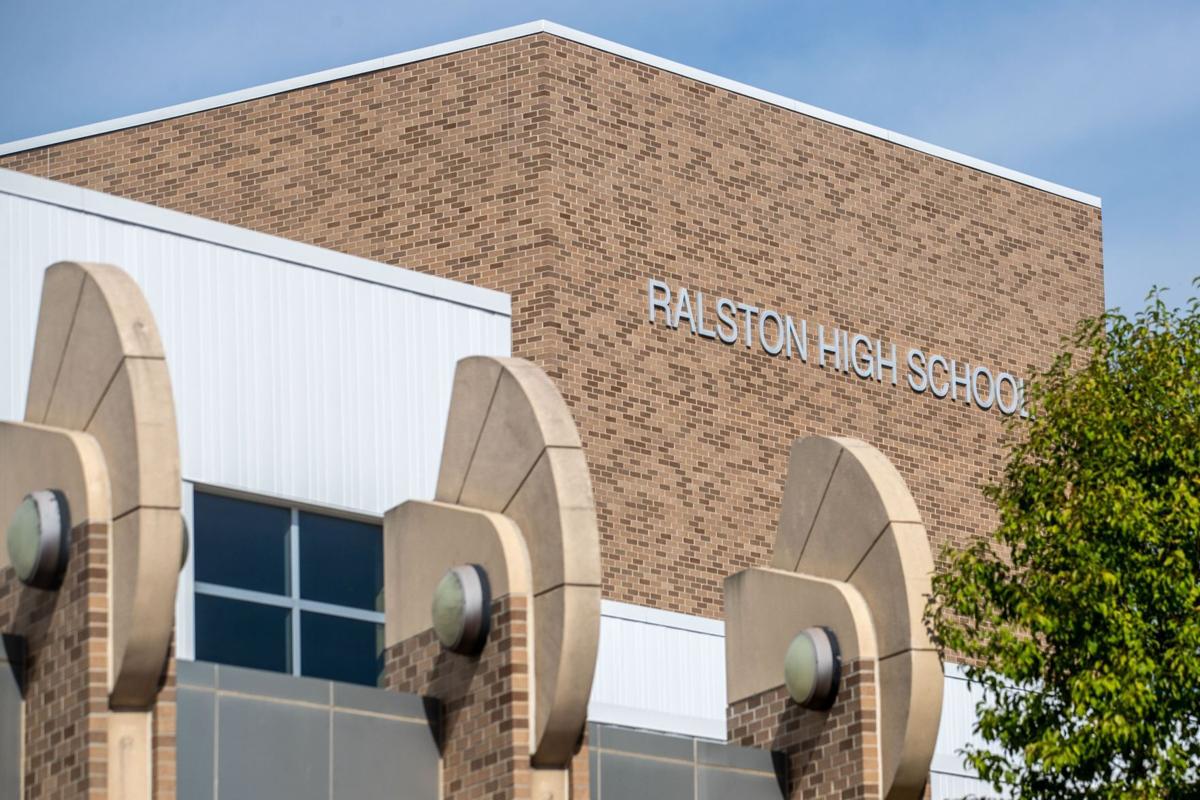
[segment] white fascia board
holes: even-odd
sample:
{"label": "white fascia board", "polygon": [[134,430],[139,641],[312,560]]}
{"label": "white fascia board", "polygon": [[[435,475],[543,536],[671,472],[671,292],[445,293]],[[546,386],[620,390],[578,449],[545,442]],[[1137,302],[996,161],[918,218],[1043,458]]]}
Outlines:
{"label": "white fascia board", "polygon": [[5,143],[0,143],[0,156],[98,135],[235,104],[407,64],[465,51],[546,31],[546,23],[538,21],[514,26],[439,44],[295,77],[144,112]]}
{"label": "white fascia board", "polygon": [[658,710],[652,710],[590,701],[587,712],[588,723],[605,724],[664,733],[670,735],[681,735],[707,739],[722,742],[727,741],[726,721],[722,719],[714,719],[675,714]]}
{"label": "white fascia board", "polygon": [[39,201],[105,218],[265,256],[302,267],[341,275],[351,279],[386,286],[511,318],[511,298],[508,294],[410,270],[171,210],[6,169],[0,169],[0,192]]}
{"label": "white fascia board", "polygon": [[949,679],[968,681],[966,670],[966,666],[957,662],[947,661],[943,663],[944,676]]}
{"label": "white fascia board", "polygon": [[469,50],[543,32],[605,52],[896,144],[903,147],[1088,205],[1101,208],[1101,198],[851,118],[777,94],[657,56],[545,20],[539,20],[435,45],[185,103],[56,132],[0,144],[1,156],[187,115],[362,74]]}
{"label": "white fascia board", "polygon": [[631,48],[547,21],[542,21],[545,32],[606,52],[798,113],[877,138],[917,151],[1089,205],[1101,208],[1101,198],[994,164],[848,117],[790,98]]}
{"label": "white fascia board", "polygon": [[723,638],[725,634],[724,621],[616,601],[601,599],[601,616],[615,618]]}
{"label": "white fascia board", "polygon": [[965,758],[956,754],[935,753],[931,761],[930,772],[962,778],[978,779],[978,774],[965,762]]}

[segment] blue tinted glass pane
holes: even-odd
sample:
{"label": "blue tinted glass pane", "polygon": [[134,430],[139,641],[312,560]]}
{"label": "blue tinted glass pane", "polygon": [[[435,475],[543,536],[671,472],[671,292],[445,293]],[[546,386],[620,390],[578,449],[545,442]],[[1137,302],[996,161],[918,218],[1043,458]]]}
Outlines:
{"label": "blue tinted glass pane", "polygon": [[291,638],[289,609],[222,598],[198,593],[195,598],[195,650],[197,660],[282,672],[290,672]]}
{"label": "blue tinted glass pane", "polygon": [[308,612],[302,612],[301,617],[301,671],[303,675],[339,681],[376,686],[380,681],[383,663],[382,653],[383,626],[379,624]]}
{"label": "blue tinted glass pane", "polygon": [[284,595],[288,594],[288,534],[292,517],[289,509],[197,492],[194,497],[195,580],[246,589]]}
{"label": "blue tinted glass pane", "polygon": [[383,595],[382,535],[380,526],[316,514],[301,512],[299,516],[300,576],[301,596],[305,599],[369,610],[383,610]]}

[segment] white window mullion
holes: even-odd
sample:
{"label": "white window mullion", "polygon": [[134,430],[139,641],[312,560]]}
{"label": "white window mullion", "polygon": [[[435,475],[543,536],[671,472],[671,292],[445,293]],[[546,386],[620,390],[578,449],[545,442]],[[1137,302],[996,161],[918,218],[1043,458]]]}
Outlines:
{"label": "white window mullion", "polygon": [[[290,512],[286,538],[287,588],[283,593],[277,594],[196,580],[194,563],[195,543],[195,491],[207,492],[207,487],[201,486],[197,491],[191,482],[184,482],[181,511],[191,539],[187,557],[180,574],[179,592],[176,599],[176,652],[179,659],[194,660],[196,644],[195,613],[197,595],[284,609],[290,613],[289,673],[298,676],[303,672],[302,613],[315,613],[335,618],[370,623],[381,627],[385,622],[385,614],[379,611],[345,606],[302,598],[303,591],[300,560],[300,507],[266,502],[261,505],[271,505]],[[253,503],[258,502],[246,496],[226,495],[244,502]]]}
{"label": "white window mullion", "polygon": [[300,635],[301,628],[300,609],[300,567],[298,510],[292,507],[289,537],[291,608],[291,638],[292,674],[301,675],[301,661],[302,657]]}
{"label": "white window mullion", "polygon": [[185,561],[179,573],[175,606],[175,653],[178,660],[195,660],[195,603],[194,599],[195,575],[195,553],[193,485],[190,481],[183,481],[181,489],[181,511],[188,547]]}
{"label": "white window mullion", "polygon": [[291,597],[204,582],[196,582],[195,587],[196,594],[219,597],[228,599],[291,609],[295,604]]}
{"label": "white window mullion", "polygon": [[385,614],[381,612],[331,604],[309,600],[299,600],[299,608],[303,611],[312,612],[330,616],[382,624],[385,620]]}

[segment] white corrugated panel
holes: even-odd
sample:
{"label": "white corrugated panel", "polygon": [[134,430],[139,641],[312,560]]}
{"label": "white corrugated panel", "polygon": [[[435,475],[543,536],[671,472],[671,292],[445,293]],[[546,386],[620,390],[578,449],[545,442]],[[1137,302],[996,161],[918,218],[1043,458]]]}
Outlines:
{"label": "white corrugated panel", "polygon": [[930,779],[931,799],[936,800],[957,800],[961,798],[989,798],[998,796],[991,789],[990,785],[976,778],[932,772]]}
{"label": "white corrugated panel", "polygon": [[974,748],[983,747],[986,742],[974,732],[977,703],[983,698],[982,690],[967,681],[963,668],[959,664],[947,663],[945,667],[945,678],[941,721],[931,769],[931,787],[933,800],[966,797],[997,797],[990,785],[978,779],[973,769],[964,762],[961,752],[968,744]]}
{"label": "white corrugated panel", "polygon": [[723,622],[610,601],[602,601],[600,644],[588,715],[590,721],[724,740],[726,736],[726,694]]}
{"label": "white corrugated panel", "polygon": [[510,354],[510,307],[506,296],[82,190],[0,170],[0,289],[5,317],[0,334],[0,419],[22,419],[43,271],[51,263],[69,258],[119,264],[139,282],[158,320],[175,392],[184,479],[319,504],[379,513],[408,498],[432,497],[456,360],[471,354]]}
{"label": "white corrugated panel", "polygon": [[[722,740],[726,739],[726,694],[723,622],[610,601],[603,601],[600,645],[588,716],[591,721]],[[982,741],[973,733],[979,691],[970,687],[959,665],[947,664],[941,722],[931,769],[931,787],[933,800],[969,795],[983,797],[995,796],[988,785],[978,780],[957,752],[967,743],[978,744]]]}

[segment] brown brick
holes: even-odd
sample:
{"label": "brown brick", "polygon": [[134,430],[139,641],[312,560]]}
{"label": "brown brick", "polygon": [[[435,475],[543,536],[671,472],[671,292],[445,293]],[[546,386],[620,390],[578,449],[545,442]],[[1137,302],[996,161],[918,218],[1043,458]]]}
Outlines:
{"label": "brown brick", "polygon": [[[647,278],[752,303],[933,353],[1016,372],[1047,364],[1079,317],[1103,309],[1101,214],[1096,208],[549,35],[540,34],[5,157],[0,165],[393,264],[509,292],[513,299],[513,350],[548,370],[576,415],[596,487],[605,597],[712,617],[722,613],[721,582],[730,573],[769,562],[790,440],[812,433],[862,437],[895,462],[914,493],[936,552],[990,531],[995,518],[979,487],[1000,477],[1004,435],[1001,415],[735,345],[727,346],[646,322]],[[412,684],[411,663],[396,678]]]}

